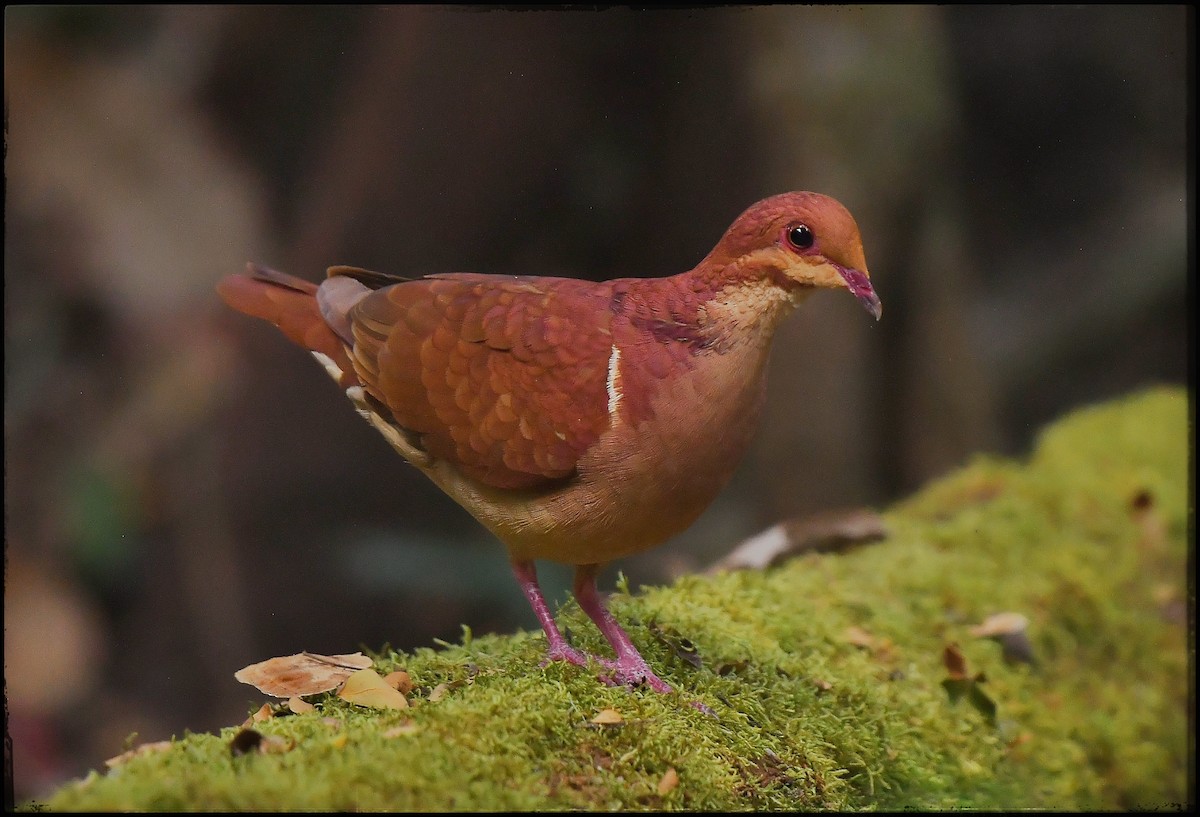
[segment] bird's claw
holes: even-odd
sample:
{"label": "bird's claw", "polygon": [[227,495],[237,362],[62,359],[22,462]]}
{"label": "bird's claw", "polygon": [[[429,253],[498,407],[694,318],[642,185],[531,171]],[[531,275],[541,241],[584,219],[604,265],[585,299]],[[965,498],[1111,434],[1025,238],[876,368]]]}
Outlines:
{"label": "bird's claw", "polygon": [[611,686],[626,686],[632,688],[643,684],[660,693],[669,693],[673,691],[672,687],[653,673],[644,661],[618,660],[615,664],[611,664],[612,675],[600,676],[601,680]]}

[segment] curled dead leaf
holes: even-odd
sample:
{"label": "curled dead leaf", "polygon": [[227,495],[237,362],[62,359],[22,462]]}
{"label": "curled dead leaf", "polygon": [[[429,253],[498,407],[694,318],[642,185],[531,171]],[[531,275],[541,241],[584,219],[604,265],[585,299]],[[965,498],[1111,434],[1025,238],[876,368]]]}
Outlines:
{"label": "curled dead leaf", "polygon": [[1003,657],[1009,663],[1036,663],[1033,646],[1027,634],[1028,618],[1020,613],[1006,612],[991,615],[979,625],[971,628],[970,631],[973,636],[992,638],[1001,644]]}
{"label": "curled dead leaf", "polygon": [[265,694],[282,698],[311,695],[335,689],[356,671],[370,667],[372,663],[371,659],[359,653],[327,656],[308,652],[302,652],[294,655],[274,658],[247,666],[235,673],[236,680],[254,686]]}
{"label": "curled dead leaf", "polygon": [[679,634],[672,627],[660,627],[655,621],[651,621],[646,625],[650,631],[659,642],[670,649],[673,655],[698,669],[702,667],[702,660],[694,643],[685,637]]}
{"label": "curled dead leaf", "polygon": [[294,696],[288,699],[288,706],[294,714],[305,714],[315,710],[315,706],[299,697]]}
{"label": "curled dead leaf", "polygon": [[966,658],[956,643],[946,644],[943,653],[943,662],[949,676],[941,682],[952,704],[965,697],[973,707],[981,713],[993,727],[997,722],[997,705],[981,688],[986,679],[985,673],[980,672],[973,677],[969,677]]}
{"label": "curled dead leaf", "polygon": [[387,684],[406,696],[413,688],[413,683],[408,673],[402,669],[388,674],[384,679]]}
{"label": "curled dead leaf", "polygon": [[115,768],[123,764],[136,757],[155,753],[167,750],[172,745],[170,740],[142,744],[134,748],[124,752],[114,757],[105,760],[105,765],[110,768]]}
{"label": "curled dead leaf", "polygon": [[411,720],[388,729],[383,732],[383,737],[388,738],[392,738],[414,734],[419,731],[419,726]]}
{"label": "curled dead leaf", "polygon": [[355,705],[385,709],[404,709],[409,706],[405,696],[391,686],[377,673],[370,669],[362,669],[349,676],[337,696]]}
{"label": "curled dead leaf", "polygon": [[842,636],[843,640],[855,646],[868,649],[874,645],[876,639],[871,634],[861,627],[855,626],[851,626],[846,628]]}
{"label": "curled dead leaf", "polygon": [[591,723],[602,725],[613,725],[623,723],[623,718],[617,710],[610,708],[606,708],[601,710],[596,716],[591,719]]}
{"label": "curled dead leaf", "polygon": [[658,783],[657,787],[657,791],[660,796],[664,796],[678,786],[679,782],[678,774],[674,768],[670,767],[664,774]]}
{"label": "curled dead leaf", "polygon": [[294,741],[290,739],[275,735],[264,735],[258,746],[258,751],[262,754],[278,754],[285,753],[292,750],[295,745]]}
{"label": "curled dead leaf", "polygon": [[725,661],[718,661],[712,668],[714,672],[721,676],[725,676],[734,673],[738,673],[746,669],[750,664],[749,659],[734,659]]}
{"label": "curled dead leaf", "polygon": [[956,680],[967,678],[967,663],[964,655],[956,643],[950,643],[945,646],[943,653],[943,662],[948,674],[949,678]]}
{"label": "curled dead leaf", "polygon": [[1019,613],[1011,612],[1004,612],[990,615],[979,625],[970,628],[971,635],[978,637],[992,637],[1022,632],[1028,627],[1029,621],[1027,617]]}

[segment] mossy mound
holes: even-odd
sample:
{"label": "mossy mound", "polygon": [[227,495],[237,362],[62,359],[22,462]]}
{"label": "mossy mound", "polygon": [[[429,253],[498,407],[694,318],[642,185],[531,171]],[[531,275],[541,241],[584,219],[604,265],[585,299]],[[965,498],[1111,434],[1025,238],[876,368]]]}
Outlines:
{"label": "mossy mound", "polygon": [[[466,639],[463,645],[378,657],[380,672],[405,667],[417,684],[408,710],[368,710],[322,695],[314,713],[268,719],[254,728],[289,740],[287,752],[233,756],[230,744],[239,727],[177,739],[171,746],[66,786],[38,808],[86,810],[944,809],[1117,809],[1178,807],[1189,796],[1188,527],[1188,403],[1182,389],[1161,389],[1077,412],[1047,430],[1027,464],[983,457],[884,514],[891,533],[885,541],[837,555],[808,555],[769,571],[686,577],[670,587],[613,595],[613,608],[647,658],[679,692],[672,696],[605,687],[588,670],[562,665],[539,668],[545,641],[539,633]],[[1000,611],[1023,614],[1032,661],[1007,661],[999,641],[972,636],[971,626]],[[958,643],[979,696],[950,702],[944,653],[949,643]],[[603,654],[599,635],[573,604],[559,616],[585,649]],[[605,707],[619,711],[622,722],[604,725],[591,721]],[[703,663],[696,669],[677,644],[685,636]],[[693,700],[711,706],[715,719],[688,705]]]}

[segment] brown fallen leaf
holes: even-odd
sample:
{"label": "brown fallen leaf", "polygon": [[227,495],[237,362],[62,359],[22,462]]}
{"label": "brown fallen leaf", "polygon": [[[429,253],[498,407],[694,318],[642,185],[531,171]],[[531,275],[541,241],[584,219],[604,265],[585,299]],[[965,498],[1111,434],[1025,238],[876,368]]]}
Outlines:
{"label": "brown fallen leaf", "polygon": [[168,740],[142,744],[134,748],[124,752],[114,757],[105,760],[105,765],[110,768],[114,768],[123,764],[136,757],[164,751],[170,748],[172,743]]}
{"label": "brown fallen leaf", "polygon": [[978,637],[992,637],[1020,632],[1025,630],[1029,623],[1028,618],[1020,613],[1010,612],[1004,612],[990,615],[979,625],[970,628],[971,635]]}
{"label": "brown fallen leaf", "polygon": [[409,707],[405,697],[371,669],[362,669],[349,676],[337,696],[355,705],[385,709],[404,709]]}
{"label": "brown fallen leaf", "polygon": [[294,714],[305,714],[315,710],[315,706],[308,702],[297,696],[294,696],[288,699],[288,706]]}
{"label": "brown fallen leaf", "polygon": [[328,656],[305,652],[294,655],[274,658],[248,666],[235,673],[236,680],[255,687],[265,694],[282,698],[311,695],[335,689],[353,673],[372,666],[371,659],[359,653]]}
{"label": "brown fallen leaf", "polygon": [[674,656],[686,662],[697,669],[702,668],[702,660],[694,643],[685,637],[680,635],[671,627],[661,627],[653,620],[647,623],[647,627],[657,640],[669,649]]}
{"label": "brown fallen leaf", "polygon": [[285,753],[292,750],[295,745],[294,741],[290,739],[275,735],[264,735],[258,746],[258,751],[262,754],[278,754]]}
{"label": "brown fallen leaf", "polygon": [[1028,618],[1020,613],[1004,612],[989,616],[981,624],[971,628],[970,631],[973,636],[990,638],[1000,643],[1005,661],[1009,663],[1021,663],[1036,664],[1033,645],[1027,634]]}
{"label": "brown fallen leaf", "polygon": [[383,733],[383,737],[388,738],[392,738],[414,734],[419,730],[419,726],[411,720],[388,729]]}
{"label": "brown fallen leaf", "polygon": [[623,723],[623,718],[617,710],[610,708],[606,708],[601,710],[596,716],[591,719],[591,723],[603,725],[611,725]]}
{"label": "brown fallen leaf", "polygon": [[842,636],[843,640],[855,646],[867,649],[869,649],[875,644],[875,638],[863,628],[853,625],[846,628]]}
{"label": "brown fallen leaf", "polygon": [[943,653],[943,662],[948,674],[949,678],[956,680],[967,678],[967,665],[965,657],[958,645],[955,643],[950,643],[945,646]]}
{"label": "brown fallen leaf", "polygon": [[402,669],[388,674],[384,679],[386,683],[402,694],[408,694],[413,688],[413,683],[408,673]]}
{"label": "brown fallen leaf", "polygon": [[678,774],[674,768],[670,766],[658,783],[657,787],[657,791],[660,796],[664,796],[678,786],[679,782]]}
{"label": "brown fallen leaf", "polygon": [[888,532],[881,516],[868,509],[854,509],[829,512],[782,522],[744,541],[731,552],[707,569],[707,573],[740,569],[764,569],[777,565],[790,558],[809,552],[823,553],[840,552],[855,546],[886,538]]}
{"label": "brown fallen leaf", "polygon": [[979,672],[973,678],[969,676],[966,658],[956,643],[946,644],[943,653],[943,662],[949,676],[941,682],[952,704],[965,697],[973,707],[981,713],[993,727],[997,722],[997,705],[981,688],[986,679],[985,673]]}

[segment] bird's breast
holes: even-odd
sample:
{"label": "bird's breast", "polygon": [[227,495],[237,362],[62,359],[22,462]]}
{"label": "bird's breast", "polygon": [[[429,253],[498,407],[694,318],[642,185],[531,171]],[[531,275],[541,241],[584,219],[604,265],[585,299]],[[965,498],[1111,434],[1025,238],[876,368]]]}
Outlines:
{"label": "bird's breast", "polygon": [[[504,500],[503,512],[475,514],[506,543],[515,558],[538,558],[576,564],[604,562],[654,547],[691,525],[727,483],[754,432],[764,396],[765,348],[684,351],[657,343],[653,347],[617,342],[610,357],[607,389],[610,426],[579,460],[577,477],[554,492],[517,501]],[[686,364],[664,362],[663,358],[684,360]]]}

